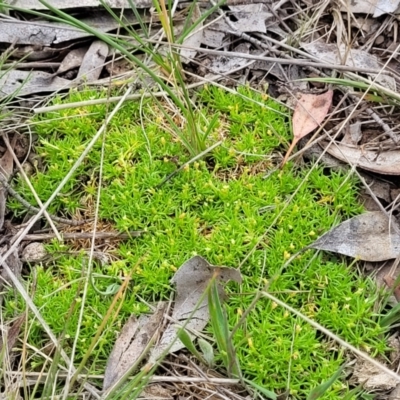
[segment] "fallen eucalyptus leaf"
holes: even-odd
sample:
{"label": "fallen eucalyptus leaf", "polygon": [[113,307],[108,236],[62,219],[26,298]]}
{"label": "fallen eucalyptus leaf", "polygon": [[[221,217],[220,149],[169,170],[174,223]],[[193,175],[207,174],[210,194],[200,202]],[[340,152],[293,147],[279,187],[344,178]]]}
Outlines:
{"label": "fallen eucalyptus leaf", "polygon": [[246,4],[234,6],[229,6],[231,11],[229,14],[234,16],[234,20],[230,22],[238,31],[245,32],[259,32],[266,33],[266,20],[272,19],[273,15],[268,9],[266,5],[261,3],[255,3],[251,4]]}
{"label": "fallen eucalyptus leaf", "polygon": [[25,312],[18,317],[10,324],[5,325],[1,324],[0,329],[0,355],[3,351],[3,346],[5,346],[5,350],[4,353],[7,353],[7,357],[9,360],[14,346],[18,338],[22,325],[26,319]]}
{"label": "fallen eucalyptus leaf", "polygon": [[[369,52],[357,49],[350,49],[344,44],[339,45],[326,43],[320,40],[309,43],[302,43],[302,47],[309,53],[320,60],[322,62],[339,65],[345,65],[360,68],[366,68],[374,70],[380,70],[381,66],[377,57],[369,53]],[[382,73],[378,75],[371,73],[367,75],[374,79],[378,83],[396,92],[396,83],[395,79]]]}
{"label": "fallen eucalyptus leaf", "polygon": [[[71,41],[92,36],[91,34],[82,30],[65,23],[42,20],[23,21],[14,19],[10,20],[2,20],[0,26],[0,42],[30,45],[37,46],[52,46]],[[99,9],[96,13],[83,16],[79,19],[84,23],[102,32],[108,32],[115,29],[119,26],[118,22],[108,13]],[[136,20],[132,13],[126,13],[125,15],[133,24]]]}
{"label": "fallen eucalyptus leaf", "polygon": [[95,40],[90,46],[87,52],[83,58],[78,74],[78,78],[86,82],[93,82],[99,78],[103,68],[105,60],[108,54],[109,49],[107,44],[100,40]]}
{"label": "fallen eucalyptus leaf", "polygon": [[73,50],[69,51],[62,61],[57,71],[58,76],[59,75],[68,71],[72,70],[72,69],[80,67],[84,58],[84,57],[87,52],[88,48],[87,46],[83,46]]}
{"label": "fallen eucalyptus leaf", "polygon": [[[199,256],[195,256],[183,264],[172,278],[171,282],[176,285],[176,297],[174,309],[172,315],[172,320],[178,322],[179,326],[173,322],[168,325],[165,330],[160,341],[152,351],[150,357],[150,363],[157,361],[162,354],[168,349],[168,353],[173,353],[184,347],[183,343],[177,338],[177,331],[183,324],[187,332],[203,330],[209,320],[209,316],[208,297],[204,294],[214,276],[218,282],[227,282],[231,280],[241,283],[241,275],[239,271],[235,269],[210,265],[205,259]],[[222,286],[218,283],[218,291],[222,299],[225,293]]]}
{"label": "fallen eucalyptus leaf", "polygon": [[37,93],[54,92],[75,86],[74,83],[43,71],[32,71],[10,70],[0,77],[0,98],[10,95],[25,95]]}
{"label": "fallen eucalyptus leaf", "polygon": [[138,367],[137,363],[146,355],[145,353],[151,341],[155,339],[161,325],[165,311],[168,303],[159,303],[155,312],[151,315],[141,315],[138,320],[133,314],[124,326],[116,342],[108,360],[104,377],[103,389],[106,390],[113,385],[130,370],[134,371]]}
{"label": "fallen eucalyptus leaf", "polygon": [[[237,57],[231,57],[223,55],[219,55],[221,56],[216,56],[212,58],[211,64],[209,67],[210,71],[214,74],[228,74],[241,68],[249,64],[249,59]],[[234,50],[236,52],[245,54],[249,54],[250,47],[250,43],[242,43],[237,46]]]}
{"label": "fallen eucalyptus leaf", "polygon": [[336,143],[329,146],[328,145],[324,146],[327,150],[328,153],[340,160],[352,165],[374,172],[387,175],[400,175],[400,151],[395,149],[390,149],[390,151],[383,151],[379,153],[378,152],[351,146],[339,143]]}
{"label": "fallen eucalyptus leaf", "polygon": [[300,139],[307,135],[321,124],[325,118],[328,112],[332,102],[333,92],[331,89],[326,92],[318,95],[312,94],[302,94],[296,105],[292,120],[293,130],[293,140],[282,162],[282,166],[285,164],[293,149]]}
{"label": "fallen eucalyptus leaf", "polygon": [[337,226],[325,234],[308,247],[310,248],[333,252],[360,259],[366,261],[381,261],[396,258],[400,253],[400,237],[395,229],[394,224],[397,224],[393,217],[390,221],[386,215],[380,211],[376,211],[359,215],[348,220]]}
{"label": "fallen eucalyptus leaf", "polygon": [[341,11],[353,13],[373,14],[374,19],[384,14],[389,13],[395,13],[398,8],[399,4],[399,0],[358,0],[354,1],[355,0],[347,2],[341,2]]}

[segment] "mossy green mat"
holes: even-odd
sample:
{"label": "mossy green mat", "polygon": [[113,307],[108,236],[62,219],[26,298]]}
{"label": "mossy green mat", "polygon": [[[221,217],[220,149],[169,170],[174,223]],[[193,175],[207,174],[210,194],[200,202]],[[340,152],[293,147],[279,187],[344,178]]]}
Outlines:
{"label": "mossy green mat", "polygon": [[[108,325],[87,366],[90,373],[101,374],[118,332],[129,315],[147,310],[140,298],[150,302],[169,298],[172,288],[168,281],[182,263],[197,253],[213,264],[236,267],[251,253],[241,269],[244,280],[242,287],[233,284],[228,287],[227,313],[233,327],[256,294],[290,256],[342,221],[362,211],[356,200],[358,182],[343,173],[327,171],[320,167],[287,165],[284,170],[263,178],[268,169],[272,169],[274,152],[285,150],[290,139],[290,129],[284,108],[247,88],[240,89],[241,94],[271,107],[266,109],[248,100],[216,88],[206,88],[197,95],[204,117],[220,112],[220,125],[209,137],[210,144],[223,138],[223,143],[205,160],[193,163],[158,189],[157,185],[180,165],[190,159],[180,141],[172,138],[161,113],[152,101],[126,103],[107,129],[104,145],[104,162],[99,217],[122,231],[145,230],[146,235],[120,244],[110,263],[95,268],[95,284],[103,290],[131,270],[140,257],[145,257],[133,274],[132,286],[119,315],[117,325]],[[271,391],[282,392],[289,386],[293,398],[303,398],[311,389],[330,377],[346,359],[343,350],[301,320],[266,299],[261,298],[233,339],[245,375]],[[373,309],[376,293],[375,287],[335,256],[308,251],[291,263],[269,289],[277,296],[361,349],[372,354],[383,353],[386,348],[382,329],[377,324]],[[39,137],[36,149],[45,167],[30,178],[42,201],[49,197],[105,118],[106,105],[54,112],[43,116],[34,128]],[[66,321],[65,317],[73,300],[80,299],[82,256],[66,255],[69,246],[55,243],[48,245],[56,260],[50,264],[34,267],[36,279],[34,298],[44,317],[56,334],[66,333],[65,348],[68,353],[76,333],[78,310]],[[49,209],[53,213],[85,214],[95,203],[102,143],[101,139]],[[98,294],[90,286],[78,342],[76,362],[81,360],[112,299]],[[29,331],[29,341],[39,349],[48,342],[35,321]],[[5,304],[7,318],[26,307],[10,293]],[[79,93],[73,91],[63,103],[101,97],[95,90]],[[345,383],[337,382],[323,398],[340,399],[347,391]],[[26,186],[18,180],[15,189],[34,205],[34,200]],[[25,368],[36,369],[44,360],[36,354]],[[16,201],[10,200],[9,207],[21,214],[25,211]],[[298,189],[292,201],[287,200]]]}

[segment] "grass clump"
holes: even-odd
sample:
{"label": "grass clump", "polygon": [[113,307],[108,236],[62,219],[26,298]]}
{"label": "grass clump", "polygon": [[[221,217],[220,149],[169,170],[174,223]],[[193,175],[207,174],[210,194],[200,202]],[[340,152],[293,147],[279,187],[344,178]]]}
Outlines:
{"label": "grass clump", "polygon": [[[363,211],[356,201],[357,181],[339,172],[326,173],[323,168],[299,169],[289,163],[284,170],[263,179],[266,170],[272,167],[273,153],[289,141],[290,135],[284,108],[247,88],[238,89],[242,96],[248,96],[250,100],[213,88],[207,88],[199,93],[204,115],[220,114],[219,125],[209,136],[210,142],[225,139],[209,158],[193,163],[160,188],[155,187],[189,157],[179,140],[170,136],[163,113],[158,111],[152,100],[144,101],[141,108],[139,102],[127,102],[108,128],[105,144],[105,155],[99,218],[115,225],[120,231],[145,230],[144,236],[119,244],[109,264],[95,267],[95,284],[101,291],[130,273],[140,257],[146,256],[132,274],[132,286],[123,305],[116,325],[108,324],[86,367],[91,374],[102,373],[119,328],[132,312],[139,314],[147,309],[138,298],[151,302],[168,298],[172,290],[168,280],[182,263],[195,254],[201,255],[213,264],[237,267],[248,254],[252,252],[241,270],[244,282],[239,291],[232,285],[227,306],[229,322],[233,327],[250,304],[257,290],[280,269],[286,259],[341,221]],[[330,378],[345,360],[345,354],[304,322],[266,299],[261,299],[234,336],[234,342],[245,377],[277,393],[285,391],[288,386],[293,398],[303,398],[316,386]],[[376,291],[371,281],[361,278],[336,256],[308,251],[297,258],[269,288],[283,300],[370,354],[383,354],[386,349],[382,328],[378,325],[373,311]],[[100,125],[106,113],[105,105],[78,110],[64,110],[43,116],[36,126],[38,136],[37,151],[45,166],[30,179],[42,201],[47,199]],[[54,262],[37,268],[34,300],[56,335],[64,333],[66,352],[76,329],[78,311],[72,306],[80,297],[84,255],[72,255],[67,246],[53,243],[47,247],[55,257]],[[96,196],[101,146],[100,141],[50,208],[51,212],[89,217]],[[81,360],[111,301],[111,297],[101,296],[91,285],[86,302],[86,310],[74,361]],[[32,323],[29,340],[39,350],[46,342],[39,325]],[[21,300],[9,293],[5,306],[8,317],[24,308]],[[72,92],[67,99],[55,101],[74,101],[103,96],[95,90],[81,93]],[[325,395],[325,399],[335,399],[347,392],[345,385],[338,382]],[[33,199],[22,181],[16,181],[17,189],[33,204]],[[30,368],[34,369],[44,361],[37,355],[31,358]],[[12,199],[9,205],[17,214],[25,211]],[[265,102],[269,109],[264,108],[254,102]],[[290,196],[297,190],[296,196],[289,202]],[[64,317],[70,315],[67,326]]]}

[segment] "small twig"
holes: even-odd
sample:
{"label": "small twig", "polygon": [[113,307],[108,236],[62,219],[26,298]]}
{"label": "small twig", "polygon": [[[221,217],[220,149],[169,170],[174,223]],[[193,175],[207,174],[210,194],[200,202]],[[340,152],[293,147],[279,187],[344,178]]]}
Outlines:
{"label": "small twig", "polygon": [[190,160],[183,164],[177,169],[170,174],[165,178],[164,178],[162,182],[155,186],[155,189],[159,189],[162,186],[168,181],[181,171],[187,166],[196,161],[200,159],[213,150],[213,149],[222,144],[222,141],[219,141],[214,144],[205,150],[194,157]]}
{"label": "small twig", "polygon": [[[126,96],[120,96],[97,99],[85,101],[62,104],[55,105],[46,107],[38,107],[32,111],[36,114],[45,113],[62,110],[89,106],[94,105],[113,103],[119,102],[123,97],[125,101],[126,100],[139,100],[143,98],[164,97],[167,93],[164,91],[157,92],[153,92],[139,93],[133,94]],[[192,89],[203,85],[203,82],[199,82],[189,85],[187,85],[187,89]]]}
{"label": "small twig", "polygon": [[[173,376],[153,376],[150,378],[150,382],[155,383],[155,382],[186,383],[197,383],[224,384],[232,384],[234,385],[239,383],[238,379],[221,378],[207,377],[201,378],[203,377]],[[3,373],[9,376],[14,378],[24,376],[31,379],[38,379],[41,381],[46,379],[50,374],[46,372],[33,372],[3,371],[0,369]],[[84,374],[79,374],[78,379],[103,380],[105,375]],[[56,376],[61,379],[65,379],[68,375],[64,372],[61,372]],[[128,378],[133,379],[134,377]]]}
{"label": "small twig", "polygon": [[[110,232],[96,232],[94,236],[96,240],[112,240],[129,239],[134,237],[138,237],[145,233],[145,231],[129,231],[128,233]],[[93,232],[80,232],[76,233],[62,233],[61,235],[63,240],[68,240],[93,239]],[[56,237],[54,233],[49,233],[45,234],[28,234],[21,240],[26,241],[41,241],[48,240],[52,239]]]}
{"label": "small twig", "polygon": [[[17,133],[14,134],[13,141],[14,145],[10,144],[7,133],[2,136],[8,150],[12,156],[14,162],[22,177],[26,184],[29,188],[39,206],[42,207],[43,205],[28,177],[23,169],[21,164],[15,154],[14,150],[14,146],[16,142],[17,137]],[[61,240],[61,237],[53,221],[48,213],[46,209],[43,214],[47,220],[54,233],[59,240]]]}
{"label": "small twig", "polygon": [[[319,61],[318,59],[306,53],[302,52],[302,55],[306,57],[305,59],[294,59],[278,50],[273,49],[268,45],[244,33],[241,33],[241,37],[246,40],[257,46],[259,46],[267,50],[282,53],[280,57],[271,57],[253,54],[229,51],[223,51],[190,46],[186,46],[177,44],[170,45],[175,48],[193,50],[201,53],[227,57],[249,59],[255,61],[262,61],[286,65],[296,65],[304,67],[310,67],[335,70],[346,72],[356,72],[368,74],[378,74],[379,70],[375,69],[361,68],[344,65],[323,63],[312,61],[312,59]],[[145,40],[148,42],[155,42],[151,40]]]}
{"label": "small twig", "polygon": [[[25,207],[28,212],[35,213],[40,212],[39,208],[32,205],[27,201],[18,193],[13,189],[6,179],[2,173],[0,173],[0,182],[11,196],[12,196]],[[73,220],[66,219],[49,214],[48,214],[51,219],[56,222],[68,225],[75,226],[79,226],[87,223],[92,220],[85,220],[81,221]]]}
{"label": "small twig", "polygon": [[59,62],[27,62],[23,63],[16,62],[12,63],[7,63],[0,65],[0,70],[10,70],[18,68],[19,69],[34,69],[47,68],[45,69],[52,68],[57,68],[62,64]]}

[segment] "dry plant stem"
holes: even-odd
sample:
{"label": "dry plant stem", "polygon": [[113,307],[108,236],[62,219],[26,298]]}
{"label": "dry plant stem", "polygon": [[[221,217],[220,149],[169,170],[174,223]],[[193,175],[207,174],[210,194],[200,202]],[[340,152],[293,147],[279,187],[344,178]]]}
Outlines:
{"label": "dry plant stem", "polygon": [[[300,65],[298,66],[337,70],[347,72],[354,72],[378,74],[381,71],[374,69],[367,69],[335,64],[320,63],[305,59],[294,59],[286,55],[285,58],[270,57],[230,51],[229,52],[182,45],[178,44],[173,44],[172,47],[185,49],[194,50],[200,53],[215,55],[221,55],[225,57],[239,58],[248,59],[256,61],[262,61],[271,62],[284,65]],[[269,51],[272,50],[270,46],[244,33],[239,33],[245,36],[244,39]],[[306,55],[305,58],[311,58],[311,55]],[[152,42],[151,40],[147,40],[145,41]],[[277,50],[277,52],[282,53],[281,51]]]}
{"label": "dry plant stem", "polygon": [[363,359],[368,362],[372,364],[382,371],[389,375],[395,379],[400,383],[400,375],[399,375],[371,357],[345,341],[321,325],[285,303],[276,297],[271,294],[267,292],[263,291],[262,294],[263,296],[268,298],[272,301],[279,305],[303,320],[318,330],[338,343],[345,348],[349,350]]}
{"label": "dry plant stem", "polygon": [[[12,196],[26,208],[28,212],[33,212],[37,213],[40,209],[32,205],[19,195],[10,185],[4,176],[0,171],[0,182],[6,189],[8,193]],[[79,226],[84,224],[90,222],[90,220],[79,221],[66,219],[62,218],[49,214],[48,214],[51,220],[63,224],[74,226]]]}
{"label": "dry plant stem", "polygon": [[[160,383],[164,382],[171,383],[208,383],[217,385],[222,384],[236,385],[240,382],[238,379],[203,377],[189,377],[181,376],[183,377],[165,376],[154,376],[150,378],[150,383]],[[50,375],[48,373],[30,372],[25,373],[16,371],[3,371],[0,367],[0,371],[6,375],[10,376],[12,380],[17,378],[19,383],[22,387],[23,383],[19,379],[20,377],[25,376],[32,379],[38,379],[39,377],[46,378]],[[79,374],[77,379],[104,380],[104,375]],[[56,378],[64,379],[67,377],[67,373],[59,373]]]}
{"label": "dry plant stem", "polygon": [[[134,237],[138,237],[145,233],[145,231],[131,231],[127,233],[111,232],[95,232],[95,240],[128,240]],[[89,232],[81,232],[79,233],[63,233],[61,241],[68,240],[74,240],[89,239],[93,238],[93,233]],[[48,233],[50,234],[29,234],[24,237],[22,241],[39,241],[50,240],[55,238],[54,234]]]}
{"label": "dry plant stem", "polygon": [[[5,133],[3,136],[4,141],[8,150],[12,156],[15,163],[21,175],[25,181],[32,193],[36,201],[41,208],[43,204],[37,194],[18,159],[16,156],[14,151],[8,139],[8,135]],[[60,241],[62,240],[61,236],[47,211],[44,211],[44,215],[53,231],[57,239]]]}
{"label": "dry plant stem", "polygon": [[41,62],[32,62],[20,63],[16,62],[14,63],[6,63],[0,66],[0,70],[15,69],[15,68],[22,69],[30,69],[53,68],[57,68],[62,64],[59,62],[51,62],[47,63]]}
{"label": "dry plant stem", "polygon": [[287,393],[291,392],[290,391],[291,375],[292,370],[293,354],[294,343],[296,335],[296,324],[297,326],[296,322],[293,326],[292,337],[290,349],[290,354],[288,366],[288,375],[287,379],[286,388]]}
{"label": "dry plant stem", "polygon": [[[157,92],[151,92],[134,94],[126,96],[126,94],[122,96],[118,96],[101,99],[90,100],[86,101],[63,104],[45,107],[40,107],[33,110],[35,114],[45,113],[74,108],[83,107],[94,105],[115,103],[121,101],[121,99],[130,100],[139,100],[143,98],[162,97],[167,95],[167,93],[163,91]],[[198,82],[187,86],[187,90],[188,89],[196,88],[204,84],[202,82]]]}
{"label": "dry plant stem", "polygon": [[[9,266],[6,261],[10,254],[11,254],[16,250],[22,239],[31,229],[35,223],[41,216],[43,212],[51,203],[81,164],[99,138],[104,132],[105,128],[123,104],[132,89],[129,87],[126,93],[108,117],[105,122],[89,143],[78,159],[74,164],[50,197],[36,215],[31,220],[26,227],[8,250],[2,257],[0,254],[0,265],[2,265],[4,269],[27,305],[31,310],[42,326],[42,327],[54,344],[59,350],[62,357],[72,370],[74,369],[68,356],[62,348],[59,348],[60,347],[57,339],[46,322],[41,315],[40,312],[19,280],[15,275]],[[84,387],[97,399],[100,398],[97,392],[97,390],[87,383],[83,383]]]}

